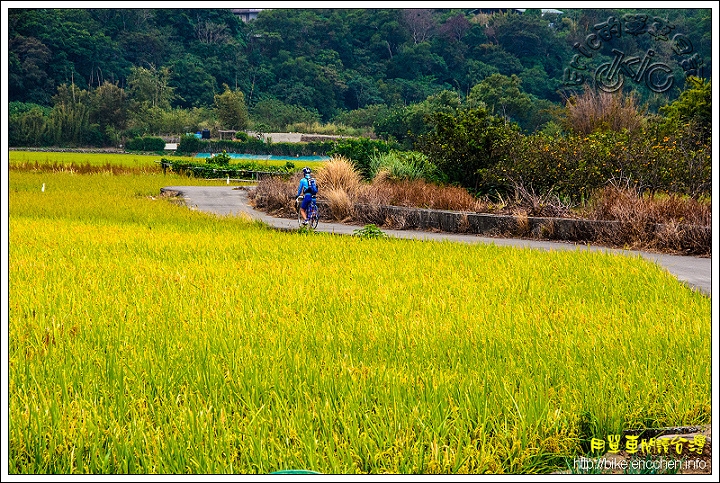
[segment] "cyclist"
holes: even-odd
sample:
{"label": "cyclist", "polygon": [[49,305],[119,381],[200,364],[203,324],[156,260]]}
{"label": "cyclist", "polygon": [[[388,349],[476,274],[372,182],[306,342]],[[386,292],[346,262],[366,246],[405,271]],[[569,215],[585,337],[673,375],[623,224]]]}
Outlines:
{"label": "cyclist", "polygon": [[317,194],[317,186],[314,178],[311,177],[312,170],[308,166],[302,169],[303,176],[300,181],[296,197],[299,200],[302,195],[302,200],[299,207],[300,212],[303,219],[303,225],[307,225],[308,221],[307,213],[307,209],[311,202],[313,197]]}

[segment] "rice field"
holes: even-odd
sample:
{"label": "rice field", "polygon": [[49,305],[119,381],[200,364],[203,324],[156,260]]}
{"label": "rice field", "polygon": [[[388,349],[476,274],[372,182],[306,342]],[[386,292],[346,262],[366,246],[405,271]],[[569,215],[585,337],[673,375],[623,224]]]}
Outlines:
{"label": "rice field", "polygon": [[[78,166],[89,165],[95,167],[102,167],[108,165],[127,168],[158,168],[157,162],[162,156],[158,155],[136,154],[98,153],[63,152],[28,151],[14,151],[9,151],[9,162],[11,168],[19,168],[37,164],[41,165]],[[192,156],[172,156],[173,159],[192,161]]]}
{"label": "rice field", "polygon": [[588,252],[548,252],[492,246],[277,232],[250,220],[201,214],[159,197],[160,187],[181,184],[189,179],[150,173],[135,175],[53,173],[11,170],[9,181],[9,464],[10,474],[130,473],[153,474],[263,474],[291,468],[327,473],[544,473],[567,468],[569,459],[587,452],[590,438],[604,439],[628,429],[710,423],[711,299],[682,285],[665,271],[639,258]]}
{"label": "rice field", "polygon": [[[25,151],[9,151],[9,165],[11,169],[45,169],[53,166],[57,171],[73,169],[77,171],[88,170],[88,168],[99,168],[112,167],[116,171],[121,168],[139,173],[145,173],[149,171],[160,171],[160,166],[158,162],[163,157],[177,161],[203,163],[207,160],[201,157],[166,155],[99,153]],[[277,159],[255,160],[260,166],[283,166],[294,159]],[[323,166],[326,161],[314,161],[300,160],[294,162],[299,171],[304,165],[316,170]],[[230,164],[245,161],[240,157],[233,160]]]}

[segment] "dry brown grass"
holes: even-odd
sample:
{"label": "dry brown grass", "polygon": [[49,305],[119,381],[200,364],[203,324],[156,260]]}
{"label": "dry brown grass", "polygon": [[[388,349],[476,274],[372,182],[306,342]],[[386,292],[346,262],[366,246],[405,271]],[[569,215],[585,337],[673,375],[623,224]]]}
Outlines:
{"label": "dry brown grass", "polygon": [[332,158],[317,172],[315,177],[320,190],[327,191],[343,190],[351,197],[355,195],[362,185],[362,178],[354,166],[348,159],[341,156],[337,156]]}
{"label": "dry brown grass", "polygon": [[710,255],[711,239],[711,203],[673,194],[667,195],[643,195],[634,189],[609,186],[597,193],[591,205],[584,213],[585,218],[600,220],[617,221],[621,223],[608,228],[598,235],[598,241],[614,245],[657,250],[664,252],[703,255]]}
{"label": "dry brown grass", "polygon": [[644,115],[637,103],[637,98],[632,95],[626,96],[619,93],[612,94],[600,91],[597,92],[591,89],[586,89],[583,94],[570,97],[566,102],[565,115],[565,123],[567,128],[581,134],[589,134],[598,130],[606,130],[621,131],[625,128],[633,132],[642,126]]}
{"label": "dry brown grass", "polygon": [[381,172],[376,176],[371,185],[367,185],[358,194],[358,201],[365,204],[415,207],[444,210],[463,211],[477,211],[483,204],[470,195],[465,189],[451,186],[440,186],[421,180],[408,180],[392,181]]}
{"label": "dry brown grass", "polygon": [[295,200],[294,195],[297,189],[301,175],[297,175],[289,180],[284,180],[279,177],[271,177],[263,178],[254,189],[249,192],[249,197],[255,207],[264,210],[270,214],[281,216],[293,216],[295,213]]}
{"label": "dry brown grass", "polygon": [[586,213],[586,217],[593,219],[651,223],[677,223],[709,227],[711,222],[711,204],[709,200],[702,202],[695,199],[673,194],[643,195],[638,190],[631,188],[623,188],[611,185],[598,192]]}
{"label": "dry brown grass", "polygon": [[338,188],[332,188],[329,190],[324,192],[323,197],[327,201],[331,216],[335,221],[350,221],[352,218],[354,204],[348,193],[344,189]]}

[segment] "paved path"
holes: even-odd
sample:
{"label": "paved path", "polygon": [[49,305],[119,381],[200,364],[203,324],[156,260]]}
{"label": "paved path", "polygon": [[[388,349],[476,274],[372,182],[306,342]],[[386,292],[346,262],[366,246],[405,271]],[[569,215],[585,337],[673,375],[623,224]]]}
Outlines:
{"label": "paved path", "polygon": [[[614,253],[637,254],[664,267],[679,279],[709,295],[711,294],[711,285],[712,263],[711,258],[669,255],[607,248],[580,244],[533,240],[485,237],[477,235],[429,232],[412,230],[383,230],[386,234],[400,238],[427,240],[446,240],[470,243],[493,243],[499,246],[512,246],[542,249],[564,249],[568,250],[585,249]],[[176,191],[183,197],[190,208],[220,215],[240,215],[244,213],[269,225],[281,229],[290,230],[297,229],[297,220],[270,216],[263,212],[253,209],[249,204],[247,190],[232,186],[167,186],[160,191]],[[360,226],[337,223],[321,222],[317,230],[333,233],[350,235]]]}

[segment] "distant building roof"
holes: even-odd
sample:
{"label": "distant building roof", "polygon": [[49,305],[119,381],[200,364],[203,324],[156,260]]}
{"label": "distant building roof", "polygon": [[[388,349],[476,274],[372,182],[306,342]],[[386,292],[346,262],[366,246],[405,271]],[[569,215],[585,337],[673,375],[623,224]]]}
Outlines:
{"label": "distant building roof", "polygon": [[240,17],[242,21],[247,22],[250,20],[253,20],[257,18],[259,12],[267,9],[241,9],[231,9],[232,13]]}
{"label": "distant building roof", "polygon": [[[540,9],[542,15],[549,14],[562,14],[563,12],[559,10],[555,9]],[[528,9],[515,9],[515,10],[521,12],[519,13],[523,13]]]}

